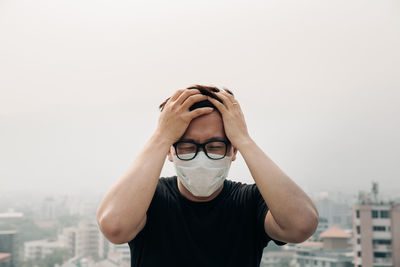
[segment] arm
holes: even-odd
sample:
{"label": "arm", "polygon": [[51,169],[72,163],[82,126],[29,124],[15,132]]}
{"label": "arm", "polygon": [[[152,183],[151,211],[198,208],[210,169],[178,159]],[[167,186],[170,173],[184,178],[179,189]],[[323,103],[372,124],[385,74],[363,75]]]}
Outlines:
{"label": "arm", "polygon": [[318,224],[318,212],[309,197],[263,152],[249,136],[243,114],[237,101],[233,96],[225,92],[218,92],[217,95],[223,100],[223,104],[210,98],[209,99],[218,109],[222,113],[226,135],[231,142],[241,153],[255,181],[257,186],[269,209],[265,220],[264,227],[266,232],[271,238],[285,242],[298,243],[303,241],[313,234]]}
{"label": "arm", "polygon": [[198,116],[206,114],[212,111],[212,108],[203,108],[194,110],[189,112],[189,107],[194,103],[206,99],[206,96],[200,94],[199,90],[178,90],[170,99],[166,104],[163,111],[160,116],[157,129],[132,164],[106,194],[101,202],[97,212],[97,221],[102,232],[109,241],[116,244],[122,244],[130,241],[142,230],[146,223],[146,213],[149,207],[155,191],[162,168],[171,145],[181,137],[192,119]]}
{"label": "arm", "polygon": [[274,239],[290,243],[299,243],[304,241],[310,237],[315,231],[318,224],[318,212],[314,205],[310,199],[297,184],[292,181],[256,144],[256,143],[249,138],[246,142],[241,143],[238,148],[244,159],[269,209],[265,220],[264,227],[267,234]]}

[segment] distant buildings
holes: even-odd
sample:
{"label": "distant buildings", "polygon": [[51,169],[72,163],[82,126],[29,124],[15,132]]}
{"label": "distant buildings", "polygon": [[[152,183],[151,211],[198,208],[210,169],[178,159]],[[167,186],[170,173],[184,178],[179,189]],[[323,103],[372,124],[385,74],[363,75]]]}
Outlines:
{"label": "distant buildings", "polygon": [[274,251],[266,252],[262,260],[262,267],[290,266],[291,267],[352,267],[353,253],[351,242],[351,234],[347,233],[339,227],[334,226],[320,234],[319,238],[324,242],[307,241],[297,244],[286,245],[281,251]]}
{"label": "distant buildings", "polygon": [[327,197],[323,197],[319,199],[313,200],[318,210],[321,221],[324,225],[328,227],[335,226],[339,226],[344,229],[352,229],[352,219],[351,221],[352,208],[350,204],[344,203],[339,203],[330,199]]}
{"label": "distant buildings", "polygon": [[396,267],[400,266],[400,204],[390,203],[379,201],[378,196],[378,185],[374,182],[371,194],[364,194],[360,193],[358,203],[353,206],[353,230],[355,234],[354,243],[355,252],[354,255],[354,265],[357,267]]}
{"label": "distant buildings", "polygon": [[10,220],[20,219],[24,217],[24,214],[20,212],[16,212],[12,209],[9,210],[9,211],[2,213],[0,213],[0,223],[5,222],[9,220],[12,221]]}
{"label": "distant buildings", "polygon": [[41,219],[44,220],[54,220],[56,217],[56,209],[55,205],[56,205],[54,198],[50,197],[46,197],[42,204],[41,211]]}
{"label": "distant buildings", "polygon": [[58,249],[63,248],[63,244],[61,242],[57,241],[40,240],[37,240],[33,241],[29,241],[24,243],[24,259],[25,261],[30,260],[42,259],[51,254]]}
{"label": "distant buildings", "polygon": [[295,252],[296,267],[335,267],[352,267],[352,260],[353,252],[350,241],[351,237],[351,234],[344,232],[339,226],[334,226],[320,234],[319,238],[323,240],[323,242],[318,242],[308,241],[295,245],[293,249]]}

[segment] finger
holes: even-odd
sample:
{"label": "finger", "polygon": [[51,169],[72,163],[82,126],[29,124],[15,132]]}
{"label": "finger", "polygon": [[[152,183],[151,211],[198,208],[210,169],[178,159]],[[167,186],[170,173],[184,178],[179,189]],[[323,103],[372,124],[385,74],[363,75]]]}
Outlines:
{"label": "finger", "polygon": [[199,102],[205,100],[207,100],[207,96],[202,94],[194,94],[196,95],[192,95],[187,98],[186,99],[182,105],[182,109],[184,110],[188,110],[194,103]]}
{"label": "finger", "polygon": [[224,89],[226,91],[220,91],[220,93],[227,97],[232,103],[237,102],[232,94],[227,91]]}
{"label": "finger", "polygon": [[219,110],[221,114],[224,114],[227,110],[226,106],[222,103],[215,99],[211,97],[208,97],[208,100]]}
{"label": "finger", "polygon": [[200,91],[197,89],[185,89],[183,93],[177,98],[176,103],[179,105],[181,105],[189,96],[197,94],[200,94]]}
{"label": "finger", "polygon": [[232,101],[222,92],[218,92],[217,94],[219,98],[223,101],[224,104],[227,109],[231,109],[232,107]]}
{"label": "finger", "polygon": [[223,90],[232,96],[234,96],[233,92],[231,90],[224,88],[223,89]]}
{"label": "finger", "polygon": [[198,108],[193,110],[189,112],[189,115],[191,120],[202,115],[208,114],[212,112],[214,109],[210,107],[205,107],[203,108]]}
{"label": "finger", "polygon": [[180,89],[178,90],[170,97],[170,101],[175,101],[184,91],[184,89]]}

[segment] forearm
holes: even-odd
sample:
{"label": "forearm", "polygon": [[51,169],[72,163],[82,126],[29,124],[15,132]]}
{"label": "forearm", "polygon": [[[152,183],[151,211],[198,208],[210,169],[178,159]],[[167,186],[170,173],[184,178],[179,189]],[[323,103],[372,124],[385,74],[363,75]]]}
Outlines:
{"label": "forearm", "polygon": [[299,227],[310,225],[310,223],[314,223],[316,217],[318,217],[318,212],[311,200],[300,187],[285,174],[257,145],[254,141],[249,138],[242,144],[238,148],[246,163],[256,183],[258,188],[271,212],[275,220],[282,230],[289,229],[287,230],[299,229]]}
{"label": "forearm", "polygon": [[126,232],[133,231],[143,219],[152,200],[165,159],[171,144],[163,139],[160,134],[155,133],[149,140],[134,161],[107,193],[104,197],[97,211],[97,219],[102,230],[109,232],[109,235],[126,235]]}

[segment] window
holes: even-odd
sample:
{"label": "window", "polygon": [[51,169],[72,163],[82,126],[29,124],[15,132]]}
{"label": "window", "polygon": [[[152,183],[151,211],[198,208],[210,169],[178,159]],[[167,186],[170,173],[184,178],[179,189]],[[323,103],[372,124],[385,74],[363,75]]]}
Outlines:
{"label": "window", "polygon": [[357,234],[360,234],[360,226],[358,226],[356,227],[357,231]]}
{"label": "window", "polygon": [[357,238],[357,244],[360,244],[360,238]]}
{"label": "window", "polygon": [[391,245],[391,240],[383,239],[374,239],[373,242],[374,245]]}
{"label": "window", "polygon": [[384,226],[373,226],[373,231],[385,231],[386,229],[386,227]]}
{"label": "window", "polygon": [[378,218],[378,211],[376,210],[372,210],[372,218]]}
{"label": "window", "polygon": [[388,256],[386,252],[374,252],[374,257],[377,258],[387,258],[389,255]]}
{"label": "window", "polygon": [[357,255],[359,256],[357,257],[361,257],[361,251],[358,251]]}
{"label": "window", "polygon": [[356,218],[360,218],[360,211],[358,210],[356,210]]}
{"label": "window", "polygon": [[390,214],[388,210],[381,210],[380,213],[380,217],[383,218],[390,218]]}

